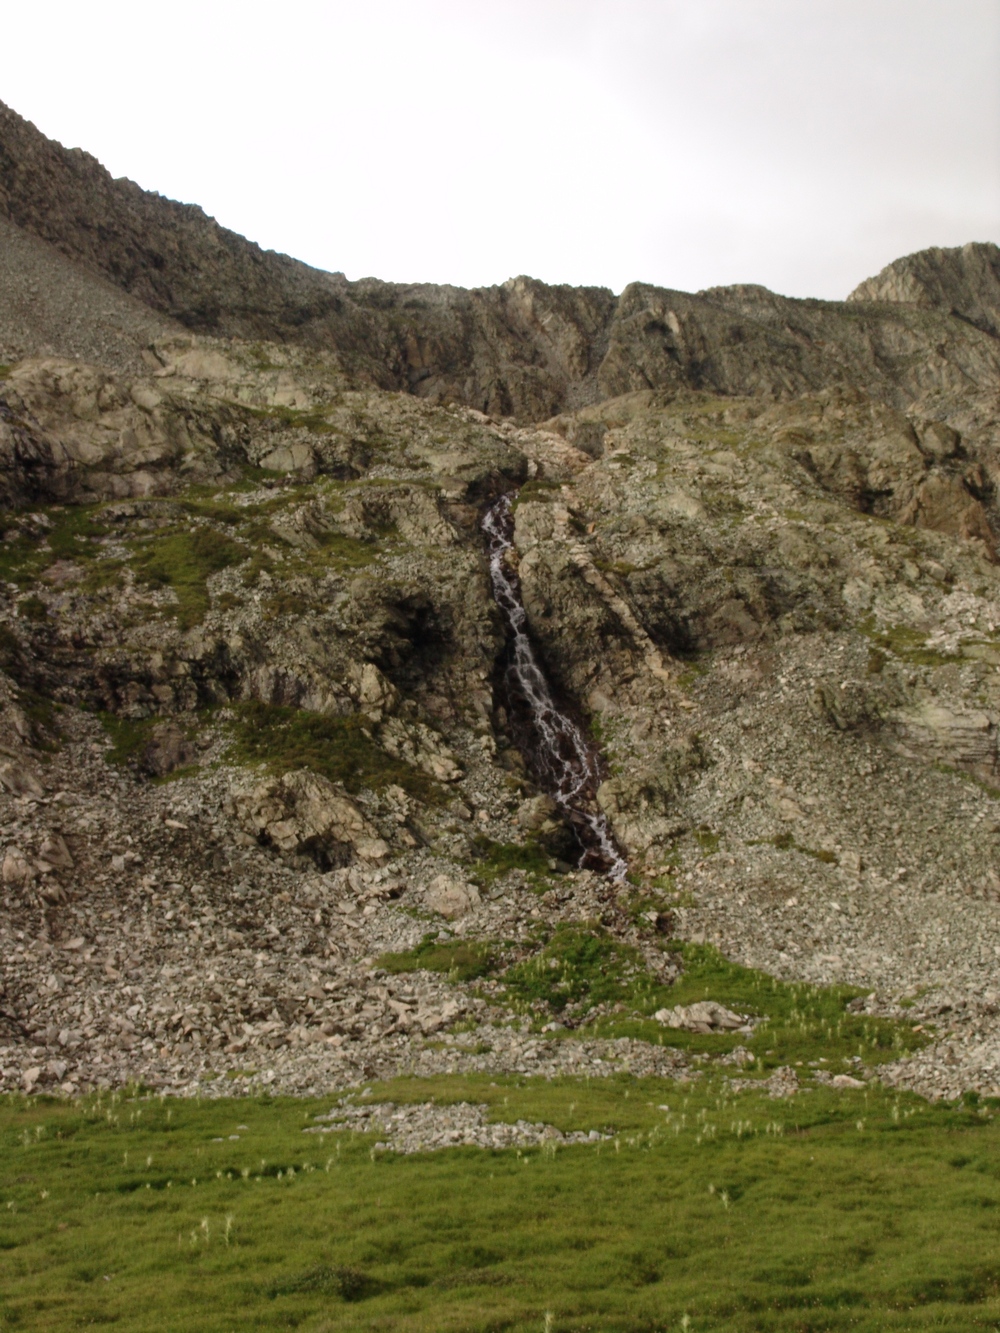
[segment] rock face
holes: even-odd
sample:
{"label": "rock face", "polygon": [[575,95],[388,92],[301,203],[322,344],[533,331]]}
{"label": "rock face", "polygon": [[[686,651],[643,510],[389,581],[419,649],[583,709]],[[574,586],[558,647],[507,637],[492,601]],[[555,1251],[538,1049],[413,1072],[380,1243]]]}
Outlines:
{"label": "rock face", "polygon": [[[787,978],[864,986],[876,1014],[949,1015],[956,1036],[885,1075],[933,1094],[1000,1090],[1000,747],[1000,628],[997,250],[983,244],[900,259],[842,303],[791,301],[746,285],[688,295],[634,283],[620,295],[519,279],[482,291],[351,282],[263,252],[193,210],[112,180],[92,158],[51,143],[6,109],[0,111],[0,885],[0,1088],[73,1090],[140,1077],[176,1090],[230,1086],[219,1069],[256,1068],[255,1086],[317,1092],[402,1071],[687,1076],[684,1057],[657,1042],[587,1035],[616,1012],[531,1001],[542,1032],[524,1033],[501,978],[517,965],[544,990],[557,930],[601,935],[664,987],[679,974],[678,937]],[[517,701],[505,692],[505,626],[492,599],[480,525],[483,509],[510,493],[516,571],[530,635],[557,702],[594,748],[597,798],[632,877],[617,886],[578,866],[572,828],[517,746]],[[740,1015],[708,1002],[660,1009],[662,1023],[710,1033],[747,1026]],[[795,1074],[772,1079],[775,1095],[795,1095]]]}
{"label": "rock face", "polygon": [[235,795],[233,802],[236,817],[258,840],[283,852],[311,857],[324,870],[349,860],[352,852],[367,861],[378,861],[388,856],[389,848],[353,802],[320,775],[302,769]]}
{"label": "rock face", "polygon": [[965,320],[995,337],[1000,336],[1000,249],[993,243],[970,243],[959,248],[945,249],[937,247],[895,260],[878,274],[859,284],[847,299],[853,302],[901,303],[942,310]]}

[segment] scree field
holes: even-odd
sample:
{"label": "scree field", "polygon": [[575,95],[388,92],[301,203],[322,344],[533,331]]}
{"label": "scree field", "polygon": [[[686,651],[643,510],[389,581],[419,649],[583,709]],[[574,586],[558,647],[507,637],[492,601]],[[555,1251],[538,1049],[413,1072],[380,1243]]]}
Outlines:
{"label": "scree field", "polygon": [[1000,1138],[992,1104],[937,1105],[882,1090],[813,1090],[775,1101],[756,1088],[734,1091],[719,1073],[684,1083],[629,1078],[556,1081],[451,1077],[373,1085],[354,1101],[489,1103],[493,1119],[540,1121],[608,1136],[581,1146],[497,1151],[463,1147],[408,1155],[377,1150],[375,1135],[304,1132],[335,1100],[182,1100],[108,1092],[75,1102],[10,1097],[0,1105],[0,1329],[64,1329],[109,1325],[124,1330],[226,1332],[245,1329],[581,1331],[586,1330],[968,1330],[1000,1327]]}

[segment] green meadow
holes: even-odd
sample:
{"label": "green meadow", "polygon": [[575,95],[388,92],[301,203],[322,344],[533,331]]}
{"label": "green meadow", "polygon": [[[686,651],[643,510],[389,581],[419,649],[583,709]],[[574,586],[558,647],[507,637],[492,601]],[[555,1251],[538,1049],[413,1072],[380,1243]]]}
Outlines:
{"label": "green meadow", "polygon": [[610,1136],[583,1146],[497,1151],[462,1148],[405,1156],[375,1149],[373,1136],[303,1133],[334,1102],[281,1099],[166,1100],[137,1091],[69,1101],[11,1097],[0,1103],[0,1330],[93,1328],[208,1333],[263,1329],[580,1333],[584,1330],[967,1330],[1000,1328],[1000,1133],[992,1104],[935,1105],[880,1089],[803,1091],[790,1100],[773,1100],[756,1087],[735,1092],[716,1069],[686,1083],[625,1077],[552,1081],[455,1076],[371,1086],[358,1095],[373,1100],[486,1102],[497,1120],[529,1119]]}

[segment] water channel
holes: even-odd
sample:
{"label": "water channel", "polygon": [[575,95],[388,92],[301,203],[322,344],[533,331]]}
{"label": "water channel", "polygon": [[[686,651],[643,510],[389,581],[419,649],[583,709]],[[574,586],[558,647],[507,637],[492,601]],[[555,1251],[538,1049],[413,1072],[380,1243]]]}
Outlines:
{"label": "water channel", "polygon": [[567,825],[571,828],[581,849],[579,866],[594,869],[618,882],[625,877],[627,865],[616,845],[607,819],[596,803],[596,793],[602,779],[600,755],[579,724],[557,702],[530,634],[516,565],[512,496],[500,496],[486,510],[481,524],[487,543],[492,592],[505,621],[508,639],[504,683],[508,712],[519,748],[541,789],[553,799]]}

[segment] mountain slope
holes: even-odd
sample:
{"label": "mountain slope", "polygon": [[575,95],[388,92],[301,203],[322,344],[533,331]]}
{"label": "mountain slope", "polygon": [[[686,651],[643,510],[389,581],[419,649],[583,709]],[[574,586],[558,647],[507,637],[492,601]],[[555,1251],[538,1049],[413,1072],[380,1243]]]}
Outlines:
{"label": "mountain slope", "polygon": [[[846,302],[792,301],[748,285],[684,295],[635,282],[620,295],[518,279],[489,290],[352,282],[261,251],[194,210],[112,180],[91,157],[59,148],[5,109],[0,118],[1,333],[11,361],[0,372],[0,1088],[79,1088],[140,1078],[163,1089],[218,1092],[229,1072],[245,1087],[316,1091],[398,1071],[638,1070],[669,1076],[693,1070],[658,1018],[684,961],[672,940],[699,941],[790,980],[866,987],[865,1014],[922,1019],[911,1048],[831,1045],[843,1070],[939,1095],[1000,1090],[1000,595],[997,414],[1000,343],[991,331],[993,249],[911,255]],[[492,595],[481,527],[485,507],[510,501],[515,526],[504,566],[553,699],[587,750],[589,779],[574,810],[554,799],[526,684],[511,684],[511,643]],[[607,820],[631,879],[581,869],[573,814]],[[763,1021],[743,1033],[701,1032],[708,1057],[779,1061]]]}

